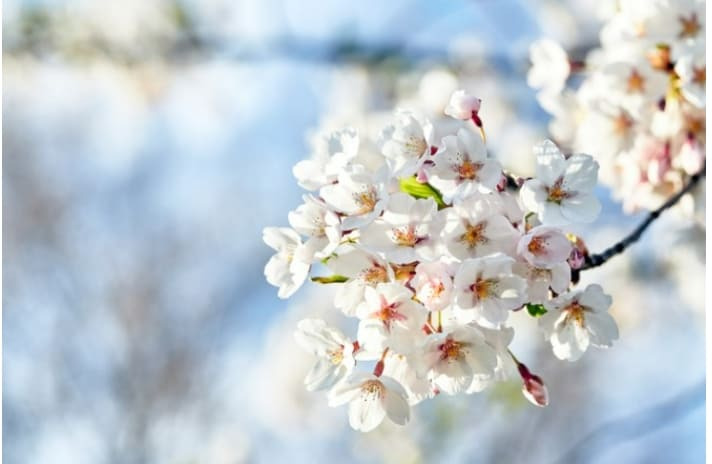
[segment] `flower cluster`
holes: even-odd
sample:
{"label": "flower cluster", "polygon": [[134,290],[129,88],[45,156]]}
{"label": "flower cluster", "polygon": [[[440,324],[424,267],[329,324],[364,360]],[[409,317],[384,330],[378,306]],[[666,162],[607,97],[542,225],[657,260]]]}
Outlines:
{"label": "flower cluster", "polygon": [[[583,147],[595,146],[601,167],[601,180],[612,188],[626,210],[654,209],[682,187],[688,177],[704,168],[706,144],[705,132],[706,120],[705,4],[704,0],[620,0],[600,32],[601,46],[589,53],[584,62],[571,61],[560,45],[548,39],[539,40],[531,46],[530,53],[533,65],[528,76],[529,85],[539,90],[538,99],[543,108],[553,115],[549,130],[558,142],[579,150]],[[579,84],[577,88],[566,87],[570,74],[581,74],[583,79],[571,79]]]}
{"label": "flower cluster", "polygon": [[301,320],[296,330],[296,341],[318,359],[304,381],[308,390],[328,390],[328,402],[333,406],[349,403],[349,423],[355,430],[370,431],[387,418],[400,425],[409,420],[411,406],[439,394],[476,393],[501,380],[520,375],[525,396],[540,407],[549,403],[544,382],[514,357],[508,347],[515,334],[507,322],[512,312],[525,308],[534,317],[557,358],[574,361],[591,346],[608,347],[618,336],[617,326],[607,311],[612,301],[597,284],[572,291],[572,271],[580,262],[580,251],[560,227],[575,223],[589,223],[596,219],[601,207],[592,192],[597,180],[598,165],[591,156],[580,154],[564,156],[550,140],[536,146],[537,172],[533,179],[514,179],[504,173],[498,161],[488,156],[480,114],[481,101],[458,90],[446,110],[457,126],[436,141],[432,124],[414,113],[399,110],[378,141],[363,140],[351,128],[326,135],[316,146],[314,155],[293,167],[298,183],[310,192],[288,217],[291,228],[265,228],[264,241],[277,251],[264,268],[267,280],[279,288],[279,297],[288,298],[303,284],[312,268],[330,272],[311,280],[338,286],[333,305],[359,325],[354,338],[318,319]]}

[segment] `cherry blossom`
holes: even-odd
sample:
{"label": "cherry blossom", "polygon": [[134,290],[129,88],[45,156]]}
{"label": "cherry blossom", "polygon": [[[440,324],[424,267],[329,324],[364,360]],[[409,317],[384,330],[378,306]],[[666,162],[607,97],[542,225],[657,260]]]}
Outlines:
{"label": "cherry blossom", "polygon": [[484,334],[472,325],[464,325],[448,333],[441,333],[429,338],[425,348],[423,362],[430,373],[433,383],[440,391],[451,395],[463,392],[468,389],[474,379],[489,379],[494,375],[494,371],[497,365],[497,357],[494,349],[485,342]]}
{"label": "cherry blossom", "polygon": [[303,260],[305,252],[304,246],[298,233],[292,229],[284,228],[268,227],[263,230],[263,241],[277,252],[265,266],[265,277],[270,284],[279,287],[278,297],[287,298],[299,289],[308,275],[311,256],[306,262]]}
{"label": "cherry blossom", "polygon": [[545,304],[548,312],[540,318],[539,324],[545,335],[550,341],[555,355],[562,360],[576,361],[588,349],[589,345],[606,348],[612,346],[613,341],[619,338],[618,328],[613,318],[607,313],[612,301],[611,297],[605,294],[600,286],[596,284],[591,284],[582,291],[576,291],[564,294]]}
{"label": "cherry blossom", "polygon": [[481,99],[480,99],[469,94],[463,90],[458,90],[453,93],[447,106],[444,111],[446,115],[450,116],[456,119],[466,120],[478,118],[478,113],[481,106]]}
{"label": "cherry blossom", "polygon": [[401,354],[407,354],[412,348],[412,341],[419,333],[426,321],[427,311],[423,306],[412,299],[413,294],[411,290],[397,283],[385,283],[378,285],[374,288],[368,286],[365,290],[363,303],[357,308],[356,314],[360,320],[358,332],[358,341],[362,343],[365,350],[379,352],[388,347],[392,347]]}
{"label": "cherry blossom", "polygon": [[[318,359],[304,380],[308,390],[326,390],[331,407],[348,403],[349,424],[356,430],[366,432],[374,429],[387,417],[396,424],[404,424],[410,419],[410,407],[443,394],[478,394],[496,383],[521,377],[523,395],[539,407],[549,402],[545,382],[515,358],[510,348],[517,332],[509,315],[515,310],[543,329],[558,358],[575,359],[589,346],[608,346],[617,335],[615,324],[606,311],[611,300],[595,285],[582,292],[574,288],[572,265],[580,272],[588,253],[579,238],[569,239],[563,225],[593,221],[600,207],[593,193],[599,166],[589,155],[565,156],[549,141],[536,147],[537,165],[534,178],[508,180],[497,161],[488,157],[479,112],[481,101],[461,91],[453,94],[446,112],[456,118],[473,121],[474,126],[450,119],[440,128],[440,143],[433,142],[434,125],[415,113],[399,109],[392,124],[383,129],[377,142],[347,129],[319,139],[313,158],[294,169],[300,185],[314,192],[304,197],[304,202],[287,216],[291,228],[265,228],[264,239],[276,252],[264,268],[268,282],[279,287],[279,297],[292,295],[313,269],[312,281],[333,287],[333,305],[356,330],[352,337],[316,318],[299,322],[295,336],[299,344]],[[655,175],[669,175],[670,168],[657,144],[645,152],[660,159]],[[686,163],[690,169],[699,160],[700,146],[690,139]]]}
{"label": "cherry blossom", "polygon": [[497,253],[486,257],[470,259],[463,261],[454,277],[454,302],[462,320],[474,320],[486,326],[498,326],[506,321],[510,310],[518,309],[525,302],[526,294],[526,281],[512,272],[512,266],[516,260],[501,253]]}
{"label": "cherry blossom", "polygon": [[559,44],[551,40],[546,39],[542,39],[533,43],[530,47],[530,55],[532,62],[532,67],[529,71],[527,79],[528,84],[533,88],[542,89],[546,92],[550,92],[559,93],[563,89],[570,72],[570,66],[567,54]]}
{"label": "cherry blossom", "polygon": [[435,237],[438,226],[436,221],[437,205],[432,199],[416,199],[404,193],[397,192],[391,195],[383,216],[361,231],[361,242],[365,247],[381,253],[390,261],[401,264],[434,257],[436,244]]}
{"label": "cherry blossom", "polygon": [[422,122],[411,112],[401,110],[396,113],[395,123],[382,131],[382,153],[387,159],[394,175],[398,177],[407,176],[415,174],[425,161],[430,157],[433,144],[433,128],[431,123],[427,121]]}
{"label": "cherry blossom", "polygon": [[531,265],[540,268],[550,268],[567,260],[572,250],[572,244],[560,229],[546,226],[539,226],[532,229],[526,234],[521,237],[517,245],[517,253]]}
{"label": "cherry blossom", "polygon": [[349,423],[353,429],[364,432],[368,432],[376,428],[386,417],[398,425],[403,425],[410,420],[410,408],[406,399],[406,394],[404,387],[391,378],[384,376],[378,377],[367,374],[359,374],[350,380],[335,387],[329,394],[329,405],[333,407],[349,403],[348,413]]}
{"label": "cherry blossom", "polygon": [[309,391],[325,389],[330,388],[350,374],[355,366],[355,360],[353,356],[354,346],[352,342],[338,330],[327,326],[323,320],[315,319],[304,319],[298,323],[295,338],[302,347],[319,359],[305,379],[305,385]]}
{"label": "cherry blossom", "polygon": [[454,199],[461,199],[477,191],[493,191],[501,179],[501,167],[498,161],[487,157],[487,152],[483,140],[479,135],[465,129],[459,129],[456,136],[450,135],[443,138],[440,148],[433,157],[433,166],[427,168],[429,182],[441,192],[446,201],[450,202]]}
{"label": "cherry blossom", "polygon": [[543,224],[555,226],[567,225],[574,222],[585,223],[592,222],[599,214],[601,206],[593,192],[597,180],[598,166],[589,155],[575,154],[566,159],[553,142],[547,140],[535,148],[535,153],[537,157],[537,178],[526,181],[520,190],[520,198],[525,207],[536,213]]}
{"label": "cherry blossom", "polygon": [[514,246],[519,235],[510,222],[503,214],[503,205],[499,196],[474,193],[465,199],[454,204],[445,214],[445,224],[443,230],[443,237],[446,249],[454,257],[461,260],[472,257],[478,257],[501,251],[510,254],[514,251]]}

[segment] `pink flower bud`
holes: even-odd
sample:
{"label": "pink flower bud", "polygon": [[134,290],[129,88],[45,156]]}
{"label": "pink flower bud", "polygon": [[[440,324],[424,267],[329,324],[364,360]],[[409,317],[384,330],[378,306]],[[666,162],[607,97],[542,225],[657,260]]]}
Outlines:
{"label": "pink flower bud", "polygon": [[522,391],[525,398],[535,405],[541,407],[547,406],[549,402],[548,395],[548,391],[543,381],[539,376],[532,374],[524,364],[518,363],[518,369],[523,381]]}
{"label": "pink flower bud", "polygon": [[[457,90],[451,97],[448,106],[444,109],[445,114],[456,119],[467,120],[472,119],[479,123],[478,111],[479,112],[481,105],[481,100],[467,93],[463,90]],[[477,125],[481,127],[481,122]]]}
{"label": "pink flower bud", "polygon": [[548,391],[546,386],[539,376],[533,375],[528,379],[524,380],[522,391],[524,396],[533,404],[540,407],[544,407],[548,405],[549,401],[548,396]]}
{"label": "pink flower bud", "polygon": [[585,262],[585,257],[583,253],[578,248],[573,248],[567,261],[572,269],[580,269]]}

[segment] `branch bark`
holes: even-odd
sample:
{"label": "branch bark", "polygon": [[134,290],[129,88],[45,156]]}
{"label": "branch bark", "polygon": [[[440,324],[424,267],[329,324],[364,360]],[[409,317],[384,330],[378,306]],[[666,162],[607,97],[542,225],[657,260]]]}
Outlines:
{"label": "branch bark", "polygon": [[586,256],[584,264],[578,271],[582,271],[600,266],[613,257],[624,252],[627,248],[639,240],[645,231],[663,212],[676,204],[683,196],[691,191],[705,176],[705,165],[701,170],[692,176],[690,178],[685,186],[677,193],[671,197],[662,205],[658,209],[651,211],[642,223],[627,236],[601,253]]}

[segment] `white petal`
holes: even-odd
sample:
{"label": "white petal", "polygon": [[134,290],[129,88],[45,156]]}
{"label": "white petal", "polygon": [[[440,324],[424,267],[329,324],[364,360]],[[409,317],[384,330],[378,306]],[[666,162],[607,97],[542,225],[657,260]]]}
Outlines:
{"label": "white petal", "polygon": [[579,194],[571,198],[565,199],[561,202],[561,215],[569,221],[579,223],[589,223],[594,221],[598,216],[601,210],[601,205],[597,198],[591,194]]}
{"label": "white petal", "polygon": [[586,324],[591,336],[591,344],[600,347],[610,347],[615,339],[616,341],[619,336],[618,328],[615,321],[611,315],[605,312],[586,312]]}
{"label": "white petal", "polygon": [[362,394],[349,402],[349,424],[356,430],[366,432],[373,430],[382,422],[386,415],[386,411],[383,404],[382,400],[376,396],[372,395],[366,395]]}

